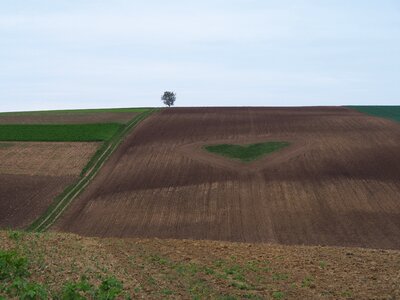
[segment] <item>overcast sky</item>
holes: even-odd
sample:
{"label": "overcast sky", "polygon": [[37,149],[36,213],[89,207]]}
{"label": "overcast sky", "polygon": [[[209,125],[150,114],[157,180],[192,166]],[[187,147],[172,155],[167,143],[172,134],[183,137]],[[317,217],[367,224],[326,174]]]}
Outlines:
{"label": "overcast sky", "polygon": [[0,111],[75,108],[157,106],[161,105],[160,96],[164,90],[177,91],[179,106],[231,106],[341,105],[350,104],[400,104],[400,1],[396,0],[210,0],[195,1],[163,0],[136,1],[132,0],[0,0]]}

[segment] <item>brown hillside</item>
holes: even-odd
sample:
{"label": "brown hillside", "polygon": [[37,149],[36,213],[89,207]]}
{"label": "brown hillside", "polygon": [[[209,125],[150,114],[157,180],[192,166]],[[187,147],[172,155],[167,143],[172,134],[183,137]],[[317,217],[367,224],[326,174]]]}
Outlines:
{"label": "brown hillside", "polygon": [[[314,108],[181,108],[164,110],[141,123],[125,140],[84,193],[72,205],[54,228],[59,230],[94,236],[181,238],[294,244],[351,246],[400,249],[400,125],[394,122],[368,116],[343,108]],[[256,167],[249,170],[222,158],[217,161],[199,150],[202,144],[221,141],[239,144],[251,140],[286,140],[292,143],[291,147],[255,163]]]}

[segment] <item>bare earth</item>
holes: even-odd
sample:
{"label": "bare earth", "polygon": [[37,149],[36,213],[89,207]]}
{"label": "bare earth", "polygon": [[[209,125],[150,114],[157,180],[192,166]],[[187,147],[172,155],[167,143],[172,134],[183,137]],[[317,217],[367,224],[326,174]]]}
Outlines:
{"label": "bare earth", "polygon": [[19,142],[15,143],[9,142],[0,142],[0,174],[29,175],[33,176],[37,175],[44,176],[74,176],[79,175],[81,171],[91,157],[100,145],[100,143],[79,143],[59,142],[55,143],[49,142]]}
{"label": "bare earth", "polygon": [[99,146],[97,143],[10,143],[0,143],[0,228],[23,228],[27,226],[43,213],[56,196],[62,192],[67,186],[77,179],[81,171]]}
{"label": "bare earth", "polygon": [[98,112],[94,113],[61,113],[47,114],[17,115],[0,115],[0,124],[74,124],[97,123],[125,123],[131,120],[137,113],[133,112]]}
{"label": "bare earth", "polygon": [[[84,193],[70,207],[53,229],[93,236],[182,238],[250,242],[264,242],[288,244],[325,245],[400,249],[400,125],[394,122],[361,114],[344,108],[184,108],[164,110],[141,123],[125,140]],[[287,149],[254,163],[251,167],[206,153],[200,149],[202,145],[221,141],[239,144],[252,140],[281,140],[293,143]]]}
{"label": "bare earth", "polygon": [[25,234],[17,240],[9,238],[7,232],[0,232],[0,244],[2,249],[16,249],[29,258],[33,280],[44,283],[53,290],[60,290],[64,282],[71,281],[78,281],[83,274],[92,282],[98,284],[98,278],[112,275],[123,282],[126,293],[134,299],[400,299],[400,252],[391,250],[377,250],[354,248],[291,246],[260,244],[251,244],[209,241],[144,239],[86,238],[69,234]]}

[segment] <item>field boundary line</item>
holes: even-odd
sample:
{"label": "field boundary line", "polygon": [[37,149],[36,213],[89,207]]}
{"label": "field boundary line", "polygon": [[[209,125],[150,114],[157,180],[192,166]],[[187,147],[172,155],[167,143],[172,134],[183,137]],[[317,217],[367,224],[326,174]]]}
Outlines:
{"label": "field boundary line", "polygon": [[106,143],[99,149],[102,153],[97,153],[92,157],[96,160],[90,160],[86,166],[90,165],[89,169],[84,168],[84,172],[81,173],[81,178],[76,182],[66,188],[54,201],[49,207],[46,212],[33,222],[27,229],[29,231],[35,231],[40,232],[45,231],[52,226],[55,222],[67,208],[72,201],[80,194],[95,177],[106,162],[120,144],[128,132],[135,127],[142,121],[158,110],[159,109],[150,109],[136,116],[119,131]]}

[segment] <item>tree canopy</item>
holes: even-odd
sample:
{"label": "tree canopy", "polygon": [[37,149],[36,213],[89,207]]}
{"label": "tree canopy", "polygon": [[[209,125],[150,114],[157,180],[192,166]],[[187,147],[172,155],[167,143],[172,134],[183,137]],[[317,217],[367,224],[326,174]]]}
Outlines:
{"label": "tree canopy", "polygon": [[162,99],[163,103],[169,107],[174,105],[174,103],[176,99],[176,94],[173,92],[169,91],[165,91],[161,99]]}

